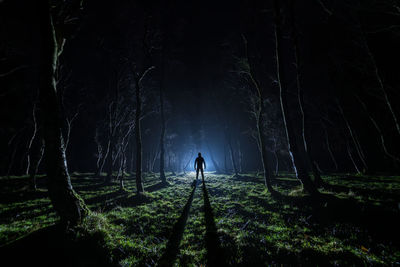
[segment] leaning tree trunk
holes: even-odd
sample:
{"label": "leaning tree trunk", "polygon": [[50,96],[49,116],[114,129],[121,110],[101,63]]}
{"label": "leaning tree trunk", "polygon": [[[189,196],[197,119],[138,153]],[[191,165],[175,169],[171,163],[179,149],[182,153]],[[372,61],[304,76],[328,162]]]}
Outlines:
{"label": "leaning tree trunk", "polygon": [[384,97],[384,99],[389,111],[392,116],[394,124],[398,134],[400,135],[400,125],[399,120],[392,106],[392,104],[389,98],[388,93],[378,69],[377,62],[376,64],[375,58],[370,50],[368,42],[365,36],[365,34],[363,34],[364,44],[364,46],[372,65],[374,74],[377,82],[378,82],[379,87]]}
{"label": "leaning tree trunk", "polygon": [[60,111],[56,89],[55,75],[58,55],[57,46],[51,13],[50,10],[49,1],[39,1],[40,15],[41,38],[40,57],[40,90],[39,97],[41,108],[45,146],[44,154],[45,158],[47,177],[47,185],[50,199],[55,210],[60,217],[63,224],[67,226],[79,223],[86,214],[88,210],[83,201],[73,189],[71,184],[70,177],[68,172],[62,135],[61,126]]}
{"label": "leaning tree trunk", "polygon": [[283,121],[286,132],[286,136],[288,143],[289,154],[290,154],[294,169],[295,169],[296,176],[302,183],[305,190],[311,195],[316,195],[319,193],[315,185],[312,181],[309,176],[303,159],[304,157],[301,152],[297,144],[296,137],[293,127],[290,120],[289,113],[289,109],[287,99],[287,90],[288,86],[286,77],[284,77],[285,73],[283,66],[280,61],[282,57],[283,48],[281,42],[282,37],[280,11],[279,0],[274,0],[275,24],[275,32],[276,52],[277,78],[277,82],[280,92],[280,101],[282,113]]}
{"label": "leaning tree trunk", "polygon": [[390,153],[387,148],[384,135],[379,125],[375,119],[373,117],[369,111],[366,104],[364,103],[360,97],[356,95],[356,97],[360,103],[369,119],[374,126],[377,131],[382,149],[385,155],[392,159],[395,165],[397,165],[400,163],[400,159],[396,156]]}
{"label": "leaning tree trunk", "polygon": [[365,156],[363,152],[359,142],[356,134],[352,127],[351,128],[350,122],[345,115],[344,111],[339,101],[340,100],[337,100],[337,104],[339,111],[342,116],[345,123],[347,129],[353,142],[355,148],[357,152],[359,158],[363,166],[363,168],[362,172],[364,173],[368,173],[369,171],[368,165],[366,162]]}
{"label": "leaning tree trunk", "polygon": [[141,193],[144,192],[144,189],[142,181],[142,150],[141,129],[141,107],[142,103],[141,94],[141,89],[139,81],[139,79],[136,79],[136,108],[135,121],[136,129],[135,127],[136,149],[136,183],[137,193]]}
{"label": "leaning tree trunk", "polygon": [[259,111],[257,117],[257,125],[258,137],[260,145],[260,149],[262,162],[264,179],[265,184],[269,192],[271,192],[271,193],[275,191],[272,186],[271,181],[272,174],[270,169],[268,166],[268,160],[267,153],[265,136],[263,132],[264,116],[265,109],[264,104],[263,105],[261,96],[260,94],[259,101]]}
{"label": "leaning tree trunk", "polygon": [[350,146],[348,141],[346,139],[346,146],[348,155],[357,173],[361,173],[360,169],[354,159],[351,153],[351,151]]}
{"label": "leaning tree trunk", "polygon": [[107,174],[104,181],[106,182],[104,183],[111,183],[112,178],[113,166],[113,157],[114,143],[113,136],[112,136],[109,143],[110,145],[105,162],[105,165],[107,170]]}
{"label": "leaning tree trunk", "polygon": [[298,41],[298,33],[297,26],[295,20],[293,1],[290,1],[290,12],[291,32],[294,50],[294,55],[296,70],[296,84],[298,92],[298,99],[300,110],[302,122],[302,137],[305,151],[307,155],[308,164],[311,168],[312,172],[314,176],[314,181],[317,186],[323,185],[323,182],[321,176],[316,163],[313,158],[312,153],[312,147],[310,143],[311,138],[310,127],[307,126],[306,123],[308,115],[304,101],[304,95],[301,72],[301,65],[300,51]]}
{"label": "leaning tree trunk", "polygon": [[252,71],[252,66],[249,59],[248,50],[247,39],[242,35],[244,41],[246,57],[248,63],[249,69],[249,76],[256,90],[257,95],[258,105],[256,113],[256,123],[258,138],[259,150],[261,155],[261,159],[263,168],[264,181],[267,188],[271,193],[274,192],[271,182],[271,178],[272,174],[270,169],[268,166],[268,161],[265,136],[263,132],[264,117],[265,109],[264,105],[263,100],[262,90],[259,83],[255,78]]}

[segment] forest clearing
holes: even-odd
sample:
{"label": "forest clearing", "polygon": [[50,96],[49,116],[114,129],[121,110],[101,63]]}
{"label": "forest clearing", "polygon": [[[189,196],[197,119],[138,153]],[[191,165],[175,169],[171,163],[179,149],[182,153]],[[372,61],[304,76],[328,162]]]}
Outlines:
{"label": "forest clearing", "polygon": [[[205,173],[205,192],[200,178],[197,187],[192,186],[196,174],[190,173],[173,176],[167,172],[169,186],[163,186],[154,174],[146,174],[144,180],[145,194],[140,200],[132,193],[135,189],[134,181],[128,177],[125,190],[120,191],[118,184],[106,185],[101,180],[93,178],[93,174],[83,174],[73,173],[72,180],[73,186],[93,212],[83,224],[87,236],[78,237],[75,245],[84,251],[61,252],[57,247],[65,244],[40,243],[42,247],[23,246],[21,253],[29,255],[50,250],[45,257],[37,262],[49,263],[62,257],[63,253],[71,253],[67,260],[74,265],[95,259],[101,259],[100,265],[108,262],[125,266],[171,266],[175,264],[182,266],[220,265],[245,266],[278,265],[282,264],[297,265],[399,265],[399,210],[400,184],[398,177],[376,176],[357,176],[342,174],[322,177],[327,184],[320,202],[306,197],[298,190],[299,182],[290,174],[280,174],[273,183],[281,195],[273,198],[265,188],[262,177],[249,173],[237,177],[230,175]],[[0,182],[2,187],[0,238],[1,245],[19,239],[12,247],[31,242],[24,236],[39,229],[50,229],[56,222],[56,216],[47,197],[46,189],[42,187],[44,178],[38,178],[39,188],[37,192],[20,191],[29,184],[27,177],[2,178]],[[13,261],[26,260],[35,262],[34,257],[15,257]],[[53,238],[45,235],[36,238]],[[92,248],[85,246],[86,241]]]}

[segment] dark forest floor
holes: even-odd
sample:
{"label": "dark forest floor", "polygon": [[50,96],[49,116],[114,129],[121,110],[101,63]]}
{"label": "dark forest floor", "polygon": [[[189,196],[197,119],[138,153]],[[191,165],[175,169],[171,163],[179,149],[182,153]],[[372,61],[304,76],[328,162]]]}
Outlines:
{"label": "dark forest floor", "polygon": [[[336,175],[323,177],[326,183],[321,199],[316,202],[301,192],[299,182],[289,174],[283,174],[275,180],[275,186],[282,195],[273,198],[266,190],[261,177],[249,174],[239,176],[206,174],[205,185],[199,180],[196,186],[193,182],[194,174],[168,176],[169,187],[161,185],[156,175],[150,174],[145,176],[145,194],[139,198],[134,194],[135,186],[131,176],[126,182],[126,191],[119,191],[119,184],[106,185],[99,179],[93,178],[91,174],[72,173],[72,182],[75,189],[83,197],[93,212],[77,232],[59,235],[56,224],[57,219],[48,199],[43,176],[38,179],[40,189],[36,192],[27,191],[27,177],[0,178],[0,244],[3,257],[13,254],[26,255],[26,251],[31,250],[31,257],[45,258],[50,253],[55,253],[60,263],[50,262],[57,266],[67,265],[96,266],[109,261],[125,266],[201,266],[222,266],[226,265],[259,266],[284,264],[297,265],[400,265],[400,177]],[[72,242],[69,236],[77,236]],[[58,258],[65,257],[67,261]]]}

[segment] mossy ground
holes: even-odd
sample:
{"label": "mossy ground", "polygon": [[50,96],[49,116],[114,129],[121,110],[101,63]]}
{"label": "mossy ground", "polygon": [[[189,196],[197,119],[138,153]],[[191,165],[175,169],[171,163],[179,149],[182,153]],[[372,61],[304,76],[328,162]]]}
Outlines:
{"label": "mossy ground", "polygon": [[[224,265],[260,266],[280,264],[327,265],[400,265],[399,233],[400,177],[335,175],[323,177],[325,181],[321,199],[315,200],[301,192],[299,183],[291,174],[282,174],[275,179],[274,186],[280,194],[274,197],[265,189],[262,178],[251,174],[236,176],[206,173],[205,188],[200,180],[195,186],[193,174],[168,175],[168,185],[161,184],[156,174],[146,174],[144,180],[146,194],[136,196],[133,177],[127,178],[125,191],[120,191],[118,183],[106,185],[91,174],[72,173],[72,181],[74,188],[83,198],[93,212],[75,233],[79,240],[88,240],[87,236],[79,239],[79,235],[92,235],[102,242],[101,246],[108,251],[112,261],[124,266],[134,266],[175,265],[179,266]],[[29,193],[27,177],[0,178],[0,245],[10,244],[17,239],[24,240],[38,230],[56,224],[57,218],[48,199],[43,177],[38,177],[39,191]]]}

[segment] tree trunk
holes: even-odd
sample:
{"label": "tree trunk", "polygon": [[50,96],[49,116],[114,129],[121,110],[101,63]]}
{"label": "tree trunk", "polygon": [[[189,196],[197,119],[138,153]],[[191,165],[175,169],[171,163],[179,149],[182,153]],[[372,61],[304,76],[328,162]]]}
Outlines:
{"label": "tree trunk", "polygon": [[107,160],[110,153],[110,142],[108,142],[107,145],[107,149],[105,154],[101,160],[101,165],[100,163],[98,170],[97,168],[96,177],[101,177],[101,174],[103,170]]}
{"label": "tree trunk", "polygon": [[364,42],[364,46],[365,48],[372,65],[374,70],[374,74],[379,85],[380,90],[381,90],[384,97],[384,99],[389,111],[392,116],[394,124],[398,134],[400,135],[400,124],[396,114],[393,108],[386,90],[385,86],[381,77],[374,57],[369,47],[368,43],[366,39],[365,34],[363,34]]}
{"label": "tree trunk", "polygon": [[27,165],[25,173],[27,176],[29,173],[30,167],[32,159],[31,152],[33,143],[36,138],[37,134],[38,126],[37,128],[36,111],[36,103],[33,104],[32,113],[32,119],[34,128],[33,131],[32,136],[28,144],[27,151],[26,156],[27,154]]}
{"label": "tree trunk", "polygon": [[42,160],[44,152],[44,142],[42,138],[35,138],[34,143],[33,141],[32,147],[30,153],[30,163],[28,172],[30,184],[30,188],[33,190],[37,189],[36,179],[36,175],[38,171],[39,166]]}
{"label": "tree trunk", "polygon": [[232,165],[235,175],[236,176],[238,176],[238,171],[236,162],[233,149],[231,142],[231,140],[230,136],[227,136],[228,146],[230,154],[231,161]]}
{"label": "tree trunk", "polygon": [[357,164],[354,159],[351,153],[351,151],[350,146],[348,141],[346,139],[346,145],[348,154],[351,161],[352,162],[355,169],[357,173],[361,173],[360,169],[357,165]]}
{"label": "tree trunk", "polygon": [[356,97],[360,103],[369,119],[374,126],[377,131],[382,149],[385,155],[392,159],[396,165],[400,163],[400,159],[394,155],[389,152],[388,151],[387,149],[384,135],[376,120],[374,119],[368,110],[367,106],[362,100],[360,97],[356,96]]}
{"label": "tree trunk", "polygon": [[135,127],[136,149],[136,183],[137,193],[143,193],[144,189],[142,181],[142,150],[141,129],[141,104],[142,106],[141,89],[138,77],[136,80],[136,106],[135,123],[136,127]]}
{"label": "tree trunk", "polygon": [[349,121],[345,115],[342,107],[338,99],[337,101],[337,105],[340,112],[342,116],[349,133],[357,152],[359,159],[360,159],[363,166],[363,168],[362,172],[364,173],[368,173],[369,169],[365,159],[364,153],[363,153],[359,142],[355,132],[353,130],[351,126]]}
{"label": "tree trunk", "polygon": [[296,137],[294,130],[291,123],[289,115],[289,109],[287,99],[287,90],[288,86],[286,77],[284,77],[285,73],[283,66],[280,61],[282,57],[283,51],[281,43],[282,36],[281,29],[281,24],[280,11],[279,0],[274,0],[275,22],[275,31],[276,53],[277,77],[277,81],[280,92],[280,101],[282,113],[283,121],[286,132],[286,136],[288,143],[288,148],[291,159],[295,170],[296,176],[302,183],[306,191],[311,195],[316,195],[319,193],[316,187],[311,180],[308,174],[303,160],[303,156],[297,144]]}
{"label": "tree trunk", "polygon": [[103,157],[103,149],[99,140],[98,139],[98,128],[96,128],[96,132],[95,135],[94,140],[97,146],[97,155],[96,168],[95,177],[99,177],[101,172],[102,163]]}
{"label": "tree trunk", "polygon": [[[165,71],[164,56],[164,52],[163,50],[162,61],[162,71],[159,91],[160,97],[160,110],[161,124],[160,145],[160,171],[159,169],[160,175],[160,179],[162,183],[166,183],[167,182],[165,174],[165,137],[166,125],[165,121],[164,100],[163,92],[164,86],[164,82],[165,76],[164,78]],[[164,46],[165,44],[165,39],[164,41]]]}
{"label": "tree trunk", "polygon": [[125,151],[119,156],[121,157],[120,168],[121,175],[119,176],[119,180],[120,190],[124,190],[124,179],[126,168],[126,156]]}
{"label": "tree trunk", "polygon": [[279,174],[279,158],[277,154],[277,153],[276,149],[274,152],[275,162],[275,176],[278,176]]}
{"label": "tree trunk", "polygon": [[193,157],[193,150],[190,154],[189,160],[188,160],[183,169],[184,171],[185,173],[185,171],[191,162]]}
{"label": "tree trunk", "polygon": [[105,183],[111,183],[112,178],[113,166],[113,158],[112,160],[113,154],[114,144],[113,137],[111,137],[109,144],[110,144],[105,162],[106,170],[107,170],[107,174],[105,178]]}
{"label": "tree trunk", "polygon": [[226,173],[230,172],[228,170],[227,164],[226,151],[226,147],[224,144],[224,165],[225,173]]}
{"label": "tree trunk", "polygon": [[326,126],[322,123],[322,126],[324,130],[326,144],[328,152],[334,164],[336,172],[338,169],[338,165],[333,153],[331,149],[330,144],[328,133]]}
{"label": "tree trunk", "polygon": [[210,155],[211,160],[216,170],[216,173],[221,173],[221,170],[218,164],[215,160],[214,155],[213,157],[213,153],[208,143],[208,148]]}
{"label": "tree trunk", "polygon": [[259,151],[260,151],[263,170],[264,180],[266,186],[268,190],[272,193],[275,191],[272,186],[271,181],[272,174],[268,166],[268,162],[265,136],[263,132],[264,116],[265,110],[262,92],[260,85],[253,75],[248,53],[248,49],[247,42],[246,38],[243,36],[245,48],[246,58],[250,69],[249,74],[251,80],[255,88],[257,93],[258,105],[256,113],[256,123],[258,138]]}
{"label": "tree trunk", "polygon": [[240,141],[238,139],[238,163],[239,173],[242,173],[243,168],[242,164],[243,166],[243,156],[242,152],[241,145]]}
{"label": "tree trunk", "polygon": [[57,63],[57,46],[50,8],[48,1],[40,1],[39,5],[40,10],[39,14],[41,31],[41,45],[40,50],[41,54],[40,69],[40,92],[39,96],[41,108],[45,146],[44,152],[46,165],[48,192],[53,206],[65,226],[75,225],[81,221],[84,216],[89,212],[83,201],[73,189],[67,167],[64,146],[61,129],[61,118],[56,88],[55,75]]}
{"label": "tree trunk", "polygon": [[321,175],[313,158],[312,153],[312,147],[310,143],[311,137],[310,128],[306,125],[308,114],[304,101],[304,94],[302,81],[301,68],[302,64],[300,55],[300,51],[298,41],[298,33],[297,26],[295,21],[295,17],[293,4],[293,0],[290,0],[290,14],[291,30],[291,34],[294,50],[294,54],[296,70],[296,83],[298,94],[298,99],[300,110],[302,122],[302,136],[304,148],[307,155],[308,164],[311,168],[312,172],[314,176],[314,181],[317,186],[324,184],[322,180]]}

